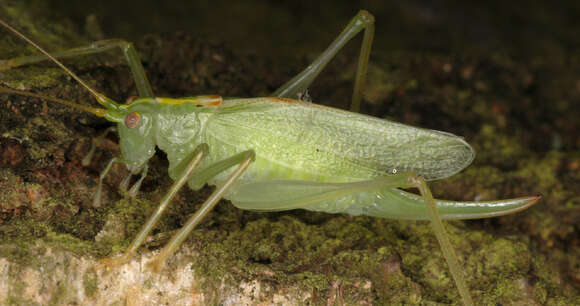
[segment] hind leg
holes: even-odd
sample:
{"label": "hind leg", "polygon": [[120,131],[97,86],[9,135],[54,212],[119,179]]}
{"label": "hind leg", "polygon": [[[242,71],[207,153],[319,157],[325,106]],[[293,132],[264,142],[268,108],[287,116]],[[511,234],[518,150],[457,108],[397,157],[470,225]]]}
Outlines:
{"label": "hind leg", "polygon": [[374,17],[367,11],[361,10],[349,23],[345,28],[323,53],[318,56],[308,67],[301,72],[271,94],[274,96],[296,99],[301,93],[305,92],[308,87],[336,54],[343,48],[345,44],[358,34],[360,31],[364,30],[364,35],[359,58],[357,70],[355,75],[354,88],[351,105],[351,111],[358,112],[360,108],[360,104],[362,97],[362,92],[367,72],[369,57],[374,35]]}

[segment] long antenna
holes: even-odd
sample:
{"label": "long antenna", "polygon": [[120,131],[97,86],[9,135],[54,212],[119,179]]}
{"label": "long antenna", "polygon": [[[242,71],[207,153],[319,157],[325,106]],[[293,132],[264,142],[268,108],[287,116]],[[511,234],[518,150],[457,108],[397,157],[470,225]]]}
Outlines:
{"label": "long antenna", "polygon": [[89,107],[61,99],[47,96],[38,94],[32,93],[16,90],[0,87],[0,93],[14,94],[26,96],[33,97],[54,102],[65,105],[84,111],[91,113],[99,117],[104,117],[106,112],[105,109]]}
{"label": "long antenna", "polygon": [[5,22],[0,18],[0,23],[9,30],[34,47],[45,55],[51,60],[59,66],[72,77],[90,92],[96,99],[99,104],[106,106],[110,106],[112,101],[102,94],[98,92],[91,87],[87,84],[79,77],[58,60],[45,50],[41,47],[14,28]]}

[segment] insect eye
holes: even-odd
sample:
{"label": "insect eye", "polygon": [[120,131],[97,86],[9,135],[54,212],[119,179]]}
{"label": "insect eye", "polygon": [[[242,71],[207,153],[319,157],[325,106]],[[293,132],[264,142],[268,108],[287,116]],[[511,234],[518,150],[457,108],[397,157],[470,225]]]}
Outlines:
{"label": "insect eye", "polygon": [[135,127],[139,124],[140,120],[140,114],[136,112],[131,112],[133,113],[129,113],[125,118],[125,122],[124,122],[127,128],[131,128],[130,129]]}

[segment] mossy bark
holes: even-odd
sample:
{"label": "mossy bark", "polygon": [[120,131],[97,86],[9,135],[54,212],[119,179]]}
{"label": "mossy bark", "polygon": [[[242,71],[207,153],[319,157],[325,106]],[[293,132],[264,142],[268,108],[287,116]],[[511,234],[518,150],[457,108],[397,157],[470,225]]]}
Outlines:
{"label": "mossy bark", "polygon": [[[156,155],[151,162],[151,170],[136,201],[125,198],[115,188],[128,172],[116,166],[106,180],[103,204],[96,208],[92,201],[100,171],[109,159],[120,154],[113,136],[101,143],[89,167],[80,164],[94,138],[110,125],[106,121],[37,99],[0,95],[0,304],[121,304],[141,301],[200,304],[280,303],[285,304],[337,304],[458,303],[459,296],[428,223],[400,221],[296,211],[275,213],[242,212],[223,200],[157,276],[142,269],[143,264],[191,214],[212,189],[182,191],[140,254],[129,264],[109,274],[92,270],[98,259],[124,250],[171,183],[163,154]],[[509,37],[528,34],[535,27],[497,31],[492,15],[475,20],[456,32],[431,34],[427,29],[462,27],[458,12],[474,10],[448,2],[444,12],[428,7],[370,4],[377,18],[377,30],[363,112],[411,124],[464,135],[479,153],[473,165],[450,179],[429,183],[436,197],[461,200],[506,198],[541,193],[545,196],[537,206],[516,215],[486,220],[447,223],[447,228],[468,277],[468,282],[477,304],[574,304],[580,300],[579,181],[580,165],[579,100],[577,44],[553,10],[546,11],[547,21],[560,34],[551,40],[542,36],[542,46],[526,45],[527,40]],[[212,41],[220,40],[213,18],[250,12],[276,15],[275,29],[295,20],[296,27],[287,29],[288,33],[260,34],[258,25],[245,26],[250,20],[239,21],[238,33],[224,32],[225,45],[197,38],[204,26],[196,27],[196,32],[175,34],[174,29],[158,30],[171,35],[139,35],[135,42],[157,94],[173,96],[216,93],[226,96],[260,96],[269,93],[298,71],[336,34],[318,28],[329,15],[355,15],[356,9],[329,4],[323,9],[300,3],[275,8],[262,3],[256,8],[228,7],[219,3],[187,21],[211,26]],[[79,27],[80,18],[35,2],[0,6],[0,17],[21,29],[50,51],[80,45],[101,36],[98,22]],[[53,64],[45,63],[0,72],[0,85],[95,105],[86,92]],[[111,53],[65,61],[86,81],[119,102],[136,93],[130,75],[119,54]],[[340,54],[310,90],[315,102],[346,108],[351,93],[357,46]],[[0,47],[0,59],[35,53],[32,49],[6,31]],[[533,21],[541,8],[530,6],[520,17],[521,22]],[[285,50],[276,52],[276,41],[262,42],[268,34],[284,42]],[[496,21],[508,21],[511,8],[506,6]],[[349,20],[336,17],[336,33]],[[123,32],[131,36],[139,31],[125,25]],[[151,22],[162,25],[160,13],[150,17]],[[407,30],[392,38],[394,25]],[[492,4],[480,12],[491,14],[497,7]],[[314,20],[307,32],[307,19]],[[104,21],[105,33],[112,26]],[[480,40],[465,34],[474,32]]]}

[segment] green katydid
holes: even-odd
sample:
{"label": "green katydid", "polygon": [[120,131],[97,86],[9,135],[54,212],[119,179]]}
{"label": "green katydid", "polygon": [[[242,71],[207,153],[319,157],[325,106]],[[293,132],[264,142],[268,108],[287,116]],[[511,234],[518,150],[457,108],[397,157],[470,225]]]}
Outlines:
{"label": "green katydid", "polygon": [[[429,219],[465,304],[473,304],[462,272],[440,219],[468,219],[493,217],[517,212],[537,203],[540,195],[499,201],[475,202],[459,202],[434,199],[425,181],[446,178],[460,171],[471,163],[475,154],[471,146],[461,138],[445,132],[423,129],[372,117],[291,99],[306,89],[325,66],[348,41],[364,29],[364,35],[355,81],[352,103],[353,112],[359,108],[374,32],[374,18],[367,11],[360,11],[337,38],[309,67],[275,91],[271,97],[242,99],[224,99],[219,96],[199,96],[176,99],[155,97],[136,52],[131,44],[121,40],[100,41],[84,47],[49,54],[3,21],[0,23],[41,51],[44,55],[5,60],[0,70],[49,59],[56,63],[88,90],[105,109],[87,107],[63,100],[1,88],[0,92],[35,96],[81,109],[116,123],[119,132],[122,157],[112,159],[101,175],[95,201],[100,201],[101,182],[113,163],[124,163],[132,174],[141,174],[141,178],[131,188],[130,194],[135,195],[147,171],[147,162],[158,147],[166,153],[169,161],[169,175],[175,181],[160,205],[122,256],[101,261],[103,267],[114,267],[130,260],[156,224],[164,210],[182,186],[187,183],[192,189],[199,189],[205,184],[217,185],[216,189],[197,212],[149,264],[156,272],[193,229],[221,198],[226,198],[239,208],[264,211],[298,209],[398,219]],[[139,97],[128,104],[119,104],[93,89],[55,58],[102,52],[117,47],[123,50],[136,82]],[[416,187],[421,196],[398,189]]]}

